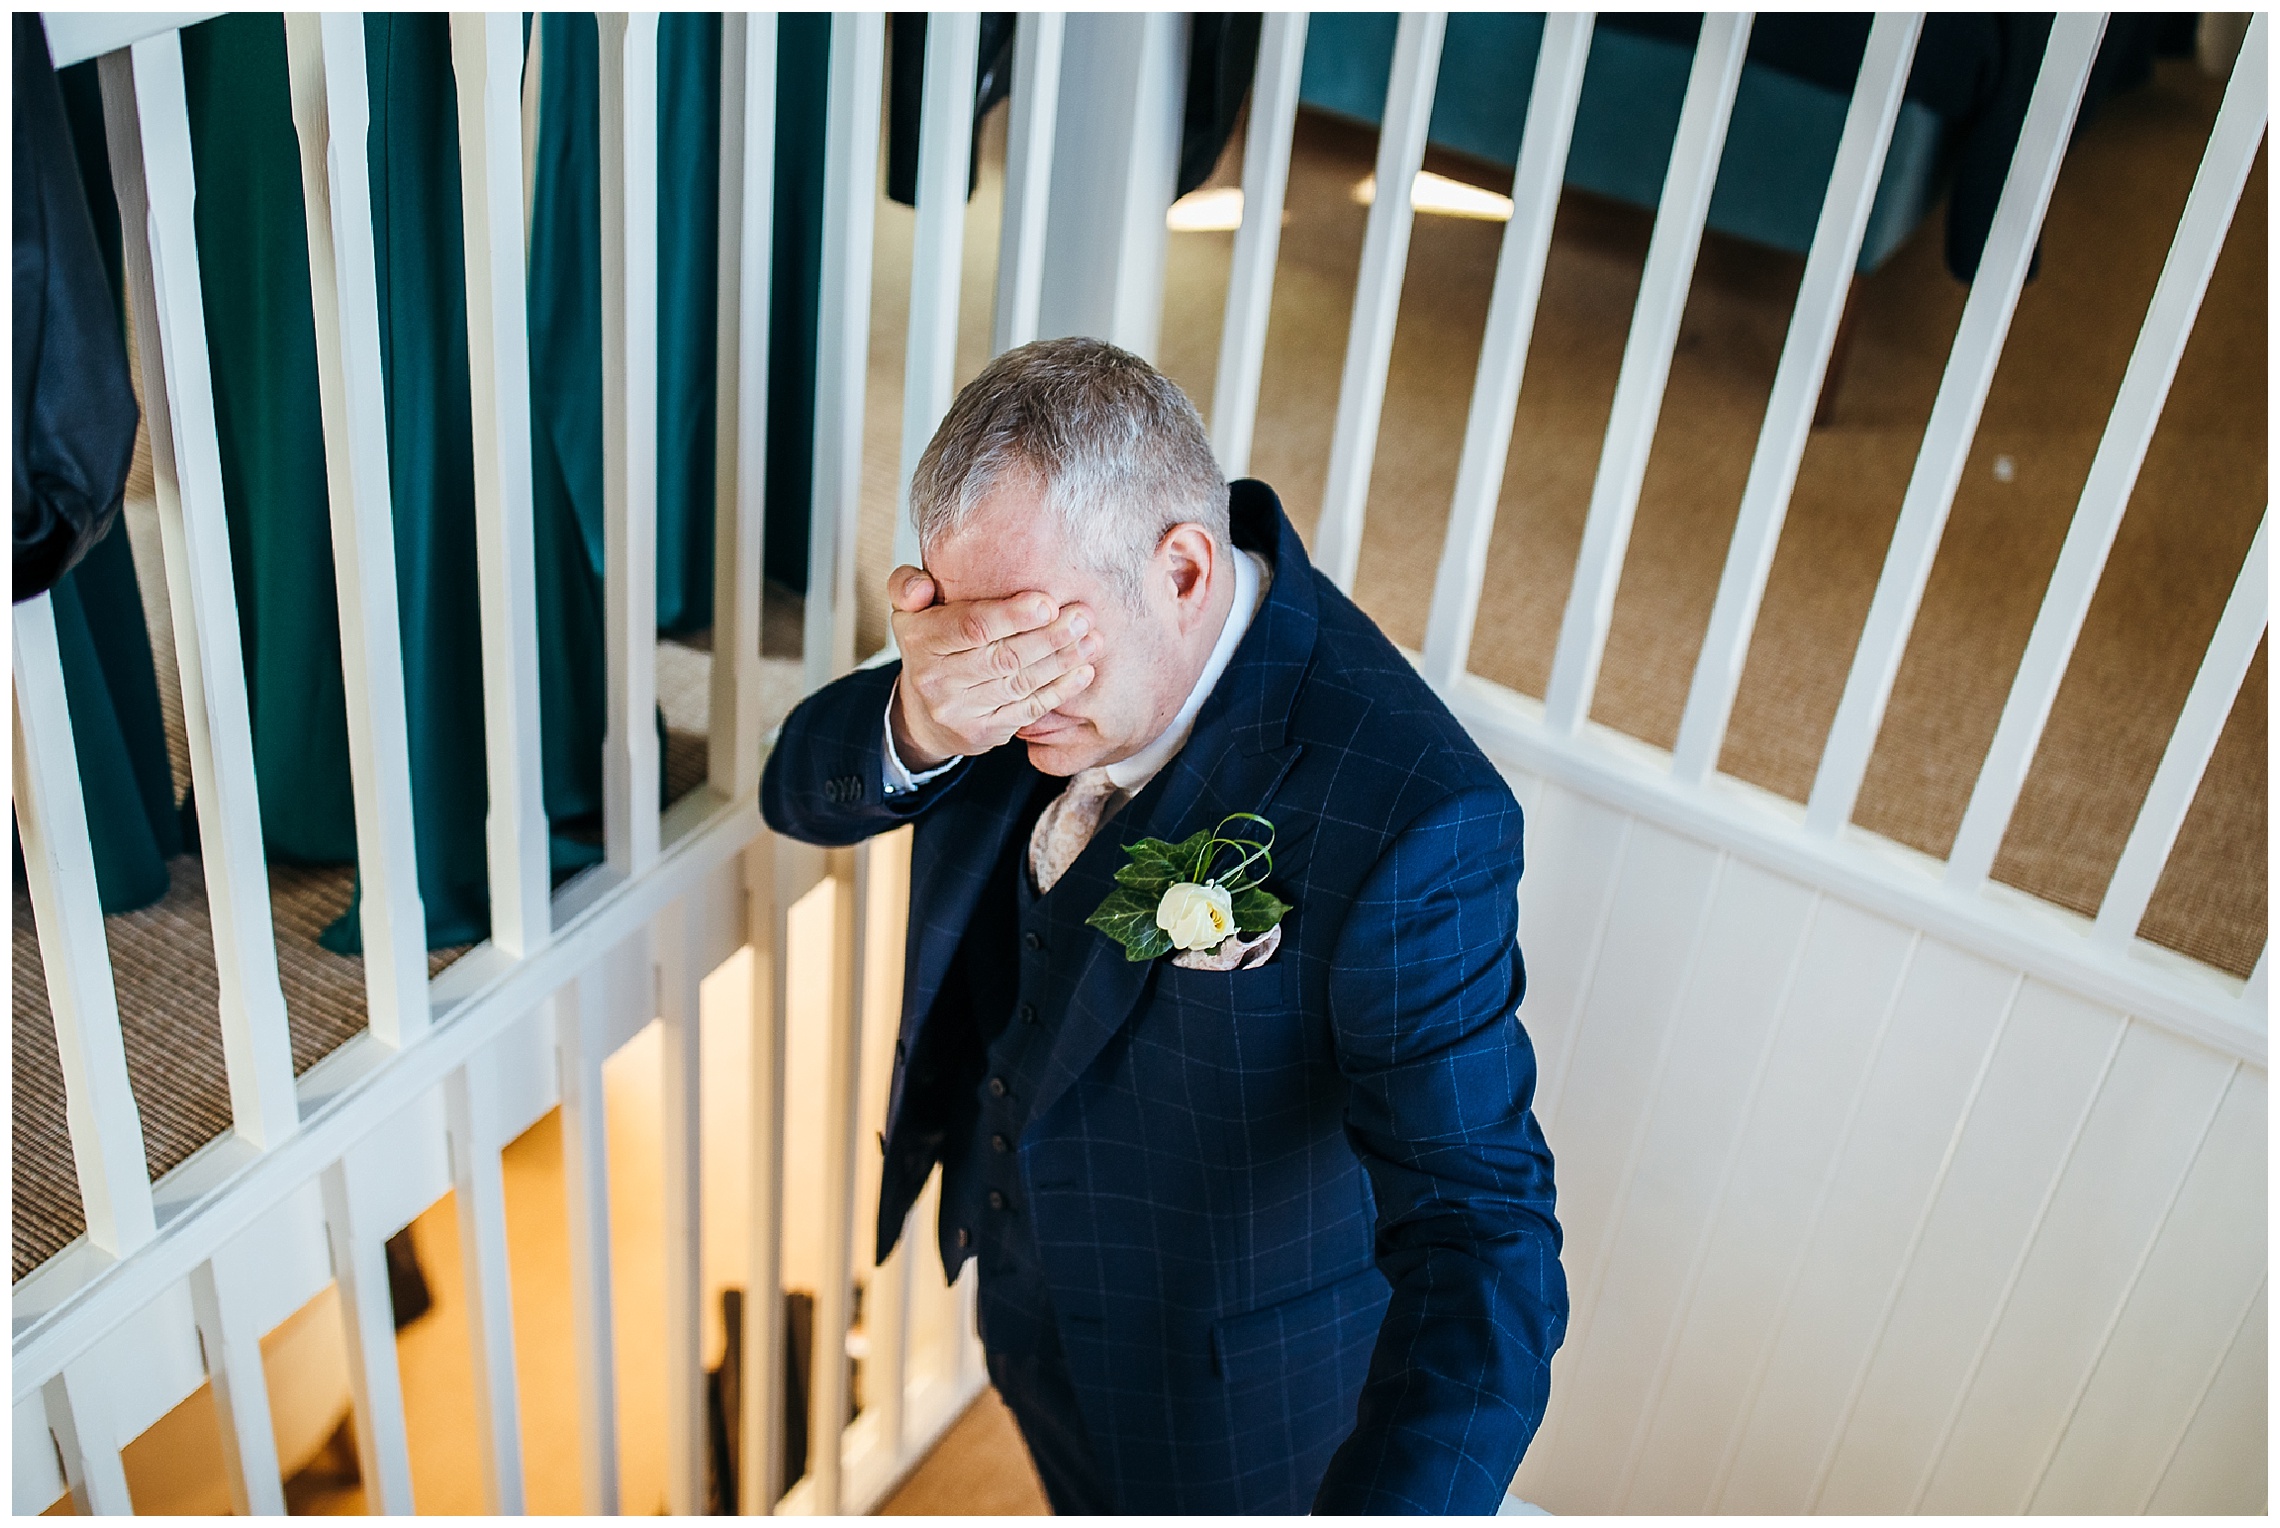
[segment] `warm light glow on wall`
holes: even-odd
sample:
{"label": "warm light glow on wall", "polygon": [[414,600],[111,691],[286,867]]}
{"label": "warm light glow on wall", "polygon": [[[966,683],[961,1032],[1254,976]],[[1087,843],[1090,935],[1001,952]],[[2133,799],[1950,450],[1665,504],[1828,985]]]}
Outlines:
{"label": "warm light glow on wall", "polygon": [[1176,232],[1223,232],[1236,230],[1241,225],[1244,197],[1241,187],[1200,188],[1178,199],[1167,212],[1167,229]]}
{"label": "warm light glow on wall", "polygon": [[[1415,178],[1411,194],[1412,207],[1417,212],[1480,220],[1509,221],[1514,206],[1508,197],[1430,172],[1420,171]],[[1368,206],[1374,202],[1376,188],[1374,173],[1356,183],[1351,196],[1358,205]]]}

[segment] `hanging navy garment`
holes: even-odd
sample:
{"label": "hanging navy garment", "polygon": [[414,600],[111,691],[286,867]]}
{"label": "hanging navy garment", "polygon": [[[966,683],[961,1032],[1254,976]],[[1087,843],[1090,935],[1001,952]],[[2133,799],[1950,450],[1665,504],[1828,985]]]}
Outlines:
{"label": "hanging navy garment", "polygon": [[50,589],[110,528],[121,508],[138,418],[112,289],[108,289],[42,24],[36,13],[16,14],[13,27],[14,411],[13,598],[19,601]]}
{"label": "hanging navy garment", "polygon": [[[120,508],[137,419],[124,348],[120,234],[92,62],[51,74],[37,16],[16,17],[16,193],[18,208],[17,362],[18,599],[39,592],[23,565],[26,456],[43,450],[38,430],[59,425],[96,443],[106,481],[78,502],[108,506],[106,528],[76,543],[76,563],[49,587],[99,903],[106,914],[132,911],[163,898],[170,884],[166,861],[184,847],[140,590]],[[29,197],[49,246],[32,250],[41,278],[60,282],[69,311],[38,312],[52,293],[34,289],[35,318],[26,321],[25,199]],[[94,398],[97,405],[68,419],[40,421],[57,399]],[[34,386],[23,380],[27,351],[33,355]],[[55,514],[52,524],[68,530],[71,517]],[[35,498],[57,481],[51,476],[35,488]],[[85,442],[66,438],[67,455]]]}

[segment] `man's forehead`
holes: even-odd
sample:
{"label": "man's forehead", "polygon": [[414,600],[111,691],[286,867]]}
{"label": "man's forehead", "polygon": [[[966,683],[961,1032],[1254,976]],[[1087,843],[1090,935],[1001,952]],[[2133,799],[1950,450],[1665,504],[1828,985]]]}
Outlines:
{"label": "man's forehead", "polygon": [[945,602],[991,601],[1031,590],[1043,591],[1058,604],[1085,597],[1092,579],[1069,555],[1058,519],[1036,501],[1009,502],[1006,496],[994,495],[982,502],[962,525],[937,539],[925,554],[925,567],[939,584]]}

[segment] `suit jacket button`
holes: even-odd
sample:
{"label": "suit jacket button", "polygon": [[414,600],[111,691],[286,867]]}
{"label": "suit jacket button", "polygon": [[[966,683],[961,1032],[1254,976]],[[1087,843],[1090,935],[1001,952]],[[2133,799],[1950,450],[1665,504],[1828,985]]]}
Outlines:
{"label": "suit jacket button", "polygon": [[963,1249],[968,1248],[971,1244],[971,1235],[968,1229],[959,1226],[955,1233],[955,1241],[958,1248]]}
{"label": "suit jacket button", "polygon": [[993,1210],[1004,1211],[1007,1207],[1007,1201],[1002,1192],[993,1189],[988,1196],[989,1205]]}
{"label": "suit jacket button", "polygon": [[1002,1077],[992,1077],[988,1083],[988,1089],[993,1096],[1000,1098],[1007,1096],[1008,1090],[1007,1084]]}
{"label": "suit jacket button", "polygon": [[864,793],[864,783],[860,777],[852,776],[844,778],[843,789],[845,793],[845,799],[851,802],[861,801]]}
{"label": "suit jacket button", "polygon": [[1034,1004],[1028,1003],[1022,1003],[1019,1012],[1020,1021],[1026,1025],[1034,1025],[1038,1020],[1038,1013]]}
{"label": "suit jacket button", "polygon": [[991,1144],[993,1151],[1002,1154],[1010,1152],[1011,1144],[1007,1136],[1000,1133],[991,1135]]}
{"label": "suit jacket button", "polygon": [[1040,950],[1044,947],[1044,940],[1038,932],[1032,930],[1024,933],[1023,940],[1025,948],[1033,952]]}

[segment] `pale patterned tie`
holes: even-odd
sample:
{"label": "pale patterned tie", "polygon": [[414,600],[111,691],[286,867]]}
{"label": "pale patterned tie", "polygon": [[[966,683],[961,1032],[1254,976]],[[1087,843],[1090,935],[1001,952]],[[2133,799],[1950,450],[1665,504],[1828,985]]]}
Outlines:
{"label": "pale patterned tie", "polygon": [[1073,776],[1064,791],[1046,806],[1033,828],[1029,848],[1029,865],[1040,895],[1050,890],[1076,860],[1100,826],[1107,808],[1120,793],[1104,765],[1083,770]]}

